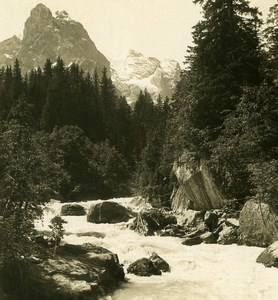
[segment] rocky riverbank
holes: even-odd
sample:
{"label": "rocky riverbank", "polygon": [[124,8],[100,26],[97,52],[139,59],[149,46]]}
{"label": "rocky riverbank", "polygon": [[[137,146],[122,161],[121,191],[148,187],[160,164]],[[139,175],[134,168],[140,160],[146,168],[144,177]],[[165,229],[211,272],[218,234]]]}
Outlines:
{"label": "rocky riverbank", "polygon": [[[76,203],[63,204],[53,200],[46,209],[43,224],[39,220],[36,226],[40,234],[36,240],[52,251],[53,243],[49,237],[51,231],[48,225],[51,219],[57,214],[67,221],[64,225],[64,239],[61,245],[57,249],[55,256],[33,257],[31,261],[31,272],[24,277],[28,282],[25,286],[28,293],[39,296],[31,299],[86,299],[91,300],[100,299],[110,294],[119,287],[127,285],[122,282],[130,279],[148,277],[150,282],[154,281],[149,276],[160,277],[183,278],[185,273],[193,278],[197,275],[190,269],[193,259],[197,267],[204,254],[208,260],[210,254],[205,254],[206,250],[212,255],[210,268],[214,266],[215,255],[228,250],[244,257],[248,251],[253,252],[252,261],[256,265],[256,259],[263,250],[237,246],[245,244],[240,226],[245,216],[235,211],[220,209],[202,210],[198,211],[188,210],[178,214],[168,210],[151,208],[142,198],[124,198],[105,201],[92,201]],[[265,254],[260,256],[259,262],[267,266],[277,266],[277,245],[269,248]],[[219,245],[232,245],[225,248]],[[257,264],[261,272],[262,265]],[[204,268],[202,272],[207,272]]]}

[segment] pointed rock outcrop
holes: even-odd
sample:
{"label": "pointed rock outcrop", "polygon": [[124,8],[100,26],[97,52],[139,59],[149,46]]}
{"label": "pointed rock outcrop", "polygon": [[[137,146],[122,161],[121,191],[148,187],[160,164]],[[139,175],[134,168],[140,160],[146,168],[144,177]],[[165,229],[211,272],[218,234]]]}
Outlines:
{"label": "pointed rock outcrop", "polygon": [[105,66],[110,74],[110,63],[103,54],[98,51],[94,43],[91,39],[81,23],[72,20],[66,11],[56,12],[54,17],[50,10],[44,4],[38,4],[31,12],[29,17],[25,23],[22,42],[14,37],[1,43],[0,44],[0,65],[4,65],[11,64],[16,57],[19,59],[23,72],[28,71],[35,67],[43,66],[48,57],[54,62],[58,56],[62,57],[66,65],[73,63],[77,63],[86,71],[93,73],[95,69],[101,71]]}

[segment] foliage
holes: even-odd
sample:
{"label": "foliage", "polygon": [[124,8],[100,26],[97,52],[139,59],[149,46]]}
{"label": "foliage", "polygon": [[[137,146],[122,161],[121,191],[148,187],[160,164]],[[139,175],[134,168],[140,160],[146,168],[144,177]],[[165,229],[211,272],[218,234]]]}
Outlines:
{"label": "foliage", "polygon": [[[134,179],[134,184],[133,188],[135,193],[147,198],[155,206],[169,206],[169,202],[172,186],[169,176],[172,166],[172,161],[168,162],[162,150],[164,147],[166,132],[166,122],[168,117],[169,109],[168,99],[163,102],[159,95],[159,97],[156,105],[151,106],[152,110],[148,110],[149,115],[144,124],[147,124],[147,120],[151,122],[149,126],[145,125],[145,128],[147,132],[145,136],[146,142],[145,140],[146,145],[141,152],[140,158],[138,161]],[[143,101],[143,92],[139,96],[138,100]],[[141,117],[146,118],[144,112]]]}
{"label": "foliage", "polygon": [[103,197],[105,198],[119,195],[127,193],[127,188],[123,188],[127,185],[127,181],[129,177],[128,166],[121,154],[113,147],[109,145],[108,141],[100,143],[93,143],[87,138],[82,130],[75,126],[65,126],[61,128],[55,128],[49,137],[49,147],[59,155],[60,159],[60,163],[68,176],[69,180],[64,181],[60,191],[63,199],[74,200]]}
{"label": "foliage", "polygon": [[256,201],[269,203],[274,208],[278,209],[278,196],[277,198],[278,192],[278,160],[273,159],[269,161],[251,164],[247,167],[251,175],[250,177],[253,188],[252,190],[253,194],[252,199]]}
{"label": "foliage", "polygon": [[65,232],[63,225],[67,223],[64,219],[60,218],[62,217],[58,215],[56,216],[50,220],[50,224],[49,226],[51,230],[52,236],[55,242],[54,251],[53,249],[53,254],[55,257],[57,247],[60,243],[63,238],[64,234],[64,230]]}
{"label": "foliage", "polygon": [[278,134],[277,101],[277,88],[264,85],[259,87],[246,89],[236,110],[225,120],[222,134],[217,140],[214,145],[210,162],[211,167],[215,172],[225,194],[232,198],[244,199],[246,197],[251,195],[251,183],[249,179],[250,172],[249,165],[252,164],[262,163],[277,157],[278,144],[277,139]]}
{"label": "foliage", "polygon": [[264,69],[265,73],[265,77],[269,80],[272,80],[277,81],[278,65],[278,4],[275,4],[274,6],[270,8],[270,10],[266,23],[266,27],[263,32],[264,40],[264,45],[266,49],[266,59]]}
{"label": "foliage", "polygon": [[5,258],[9,260],[26,258],[32,249],[31,237],[34,231],[33,221],[41,215],[42,211],[42,206],[58,189],[64,174],[59,165],[52,164],[51,155],[43,142],[41,142],[41,137],[32,132],[29,128],[20,124],[15,121],[12,121],[2,126],[0,136],[0,203],[1,215],[3,219],[1,223],[1,232],[0,243],[1,247],[0,252],[5,253]]}
{"label": "foliage", "polygon": [[232,0],[200,1],[193,2],[201,4],[203,11],[203,18],[193,29],[193,46],[189,48],[188,54],[186,58],[187,68],[183,73],[174,98],[173,106],[175,110],[181,107],[173,121],[174,128],[179,128],[177,138],[187,139],[193,151],[198,152],[203,156],[209,157],[211,149],[211,144],[221,133],[221,127],[225,119],[236,107],[239,102],[243,84],[252,86],[260,83],[259,65],[261,60],[259,48],[258,27],[260,23],[257,10],[248,6],[248,1],[240,0]]}

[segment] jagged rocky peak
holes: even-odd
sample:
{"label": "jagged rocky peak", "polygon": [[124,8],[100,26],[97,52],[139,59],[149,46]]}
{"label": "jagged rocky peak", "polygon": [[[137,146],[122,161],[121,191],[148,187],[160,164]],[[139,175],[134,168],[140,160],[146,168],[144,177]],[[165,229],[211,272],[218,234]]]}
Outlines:
{"label": "jagged rocky peak", "polygon": [[55,12],[56,18],[57,19],[68,22],[72,21],[73,23],[73,21],[69,15],[65,10],[61,10],[63,11],[57,11]]}
{"label": "jagged rocky peak", "polygon": [[143,57],[143,54],[132,49],[129,49],[127,55],[129,57]]}
{"label": "jagged rocky peak", "polygon": [[73,63],[77,63],[86,71],[93,73],[96,68],[100,72],[105,66],[110,74],[110,63],[103,54],[98,51],[94,43],[90,38],[87,32],[80,22],[72,20],[66,11],[57,11],[53,17],[49,8],[42,4],[38,4],[35,8],[32,9],[30,15],[25,24],[22,41],[16,44],[13,48],[11,40],[0,43],[0,65],[6,65],[11,63],[16,57],[19,59],[23,72],[27,72],[36,67],[43,66],[48,57],[54,62],[59,55],[64,60],[66,65]]}
{"label": "jagged rocky peak", "polygon": [[117,88],[127,99],[131,105],[135,102],[141,90],[147,89],[153,97],[155,102],[159,94],[164,98],[167,96],[171,97],[177,81],[179,80],[180,74],[180,67],[177,61],[166,59],[160,60],[154,57],[146,57],[141,53],[134,50],[130,49],[121,57],[116,60],[113,60],[112,65],[112,79]]}
{"label": "jagged rocky peak", "polygon": [[52,18],[52,14],[49,8],[48,8],[43,4],[41,3],[36,6],[36,7],[32,9],[30,14],[30,18],[43,22],[45,20],[51,20]]}

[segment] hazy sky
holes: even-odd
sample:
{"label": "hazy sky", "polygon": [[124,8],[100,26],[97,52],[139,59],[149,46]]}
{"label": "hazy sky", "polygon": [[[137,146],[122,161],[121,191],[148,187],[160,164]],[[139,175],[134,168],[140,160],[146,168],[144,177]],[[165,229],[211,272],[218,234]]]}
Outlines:
{"label": "hazy sky", "polygon": [[[10,37],[15,34],[20,34],[23,32],[24,24],[30,13],[31,9],[39,3],[42,3],[49,7],[53,13],[58,10],[66,10],[73,19],[82,23],[99,50],[109,58],[116,58],[126,51],[130,48],[139,51],[148,56],[154,56],[158,58],[170,58],[178,60],[181,64],[186,53],[187,46],[191,43],[191,28],[200,18],[200,7],[194,5],[191,0],[40,0],[0,0],[0,41]],[[252,6],[258,6],[263,13],[265,18],[268,12],[269,7],[277,3],[277,0],[250,0]]]}

